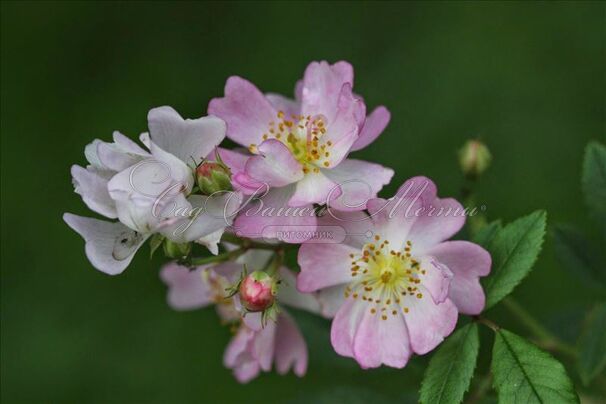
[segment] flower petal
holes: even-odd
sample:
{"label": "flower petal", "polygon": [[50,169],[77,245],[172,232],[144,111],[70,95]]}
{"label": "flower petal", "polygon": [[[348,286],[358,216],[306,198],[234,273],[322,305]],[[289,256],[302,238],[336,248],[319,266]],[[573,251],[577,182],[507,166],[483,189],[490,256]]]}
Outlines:
{"label": "flower petal", "polygon": [[[233,149],[218,148],[218,151],[221,158],[231,171],[233,175],[238,172],[243,172],[245,168],[246,161],[252,156],[245,151],[240,149],[231,150]],[[214,153],[211,153],[208,158],[214,157]]]}
{"label": "flower petal", "polygon": [[332,208],[328,208],[323,216],[318,218],[318,227],[325,226],[333,226],[341,228],[346,236],[342,243],[360,250],[367,243],[371,241],[374,234],[374,224],[371,217],[365,211],[340,211]]}
{"label": "flower petal", "polygon": [[336,314],[340,308],[345,302],[344,291],[345,293],[345,285],[332,286],[334,287],[325,288],[317,292],[316,293],[316,297],[320,304],[321,308],[321,315],[327,318],[333,318]]}
{"label": "flower petal", "polygon": [[359,250],[343,244],[329,244],[311,243],[301,245],[298,254],[298,263],[301,269],[297,281],[297,287],[300,292],[313,292],[325,288],[351,282],[351,261],[350,254],[359,252]]}
{"label": "flower petal", "polygon": [[172,107],[164,106],[150,110],[148,114],[148,123],[152,142],[167,152],[177,157],[184,162],[193,162],[198,163],[225,139],[226,126],[225,122],[217,117],[209,116],[196,119],[183,119]]}
{"label": "flower petal", "polygon": [[227,81],[225,87],[225,94],[224,98],[215,98],[210,101],[208,108],[209,115],[214,115],[224,120],[227,124],[227,137],[248,148],[251,144],[257,144],[261,142],[262,135],[268,131],[270,122],[277,119],[277,112],[266,98],[253,84],[246,80],[236,76],[232,76]]}
{"label": "flower petal", "polygon": [[371,114],[367,116],[358,138],[352,146],[351,151],[356,151],[364,148],[376,140],[380,134],[384,131],[390,120],[390,112],[384,106],[376,107]]}
{"label": "flower petal", "polygon": [[[255,194],[250,198],[248,203],[241,209],[234,223],[234,231],[237,236],[251,238],[280,239],[284,242],[297,244],[305,241],[313,236],[312,232],[316,229],[316,219],[312,205],[294,208],[288,208],[287,202],[294,193],[294,184],[284,187],[271,189],[266,195],[259,198]],[[295,230],[306,232],[300,237],[283,237],[282,235]]]}
{"label": "flower petal", "polygon": [[347,83],[353,87],[353,67],[345,61],[341,61],[331,65],[324,61],[320,62],[313,62],[309,64],[304,73],[303,83],[301,92],[302,96],[302,115],[309,115],[313,116],[322,114],[328,118],[329,122],[333,120],[337,113],[339,96],[343,85]]}
{"label": "flower petal", "polygon": [[299,292],[296,287],[297,283],[296,275],[289,269],[285,267],[280,267],[280,277],[281,283],[279,288],[278,297],[279,302],[285,305],[317,314],[321,312],[321,305],[315,294],[305,293]]}
{"label": "flower petal", "polygon": [[463,226],[466,219],[462,205],[453,198],[436,199],[428,205],[422,206],[426,210],[419,216],[416,219],[410,230],[408,237],[413,242],[413,251],[417,254],[424,254],[424,251],[441,242],[448,239],[458,232]]}
{"label": "flower petal", "polygon": [[115,204],[111,198],[107,189],[108,179],[99,174],[98,170],[91,166],[88,170],[74,164],[71,169],[72,177],[76,193],[82,196],[82,200],[91,210],[111,219],[117,218],[117,214]]}
{"label": "flower petal", "polygon": [[336,352],[340,355],[348,357],[354,357],[354,337],[364,316],[365,311],[368,306],[357,300],[348,298],[337,312],[331,326],[331,343]]}
{"label": "flower petal", "polygon": [[235,193],[229,193],[212,196],[198,195],[192,195],[185,200],[181,201],[176,199],[172,208],[174,219],[161,226],[158,229],[163,235],[173,241],[181,243],[199,240],[201,238],[214,234],[215,239],[221,235],[217,233],[222,232],[227,226],[231,225],[233,214],[239,206],[240,202]]}
{"label": "flower petal", "polygon": [[301,108],[300,102],[296,100],[290,99],[279,94],[272,93],[268,93],[264,95],[274,108],[276,111],[280,111],[284,112],[286,116],[299,115]]}
{"label": "flower petal", "polygon": [[258,147],[259,154],[252,157],[247,161],[245,168],[246,174],[258,181],[265,182],[271,187],[282,187],[300,180],[304,177],[301,164],[296,160],[288,148],[281,142],[275,139],[270,139],[261,143]]}
{"label": "flower petal", "polygon": [[289,206],[303,206],[316,203],[319,204],[326,204],[339,197],[342,193],[340,187],[321,172],[307,172],[296,184],[296,190],[294,194],[288,202]]}
{"label": "flower petal", "polygon": [[108,222],[91,218],[77,216],[66,212],[63,216],[64,221],[75,231],[83,237],[85,241],[85,251],[88,258],[92,265],[97,269],[110,275],[116,275],[122,273],[130,263],[136,252],[148,237],[130,229],[119,222]]}
{"label": "flower petal", "polygon": [[407,363],[412,353],[408,332],[403,316],[401,312],[397,312],[395,316],[390,313],[384,315],[386,319],[379,313],[372,313],[370,309],[366,309],[356,331],[354,339],[354,356],[363,369],[380,367],[382,364],[397,368],[403,368]]}
{"label": "flower petal", "polygon": [[161,269],[160,277],[164,283],[168,286],[167,301],[170,307],[176,310],[189,310],[201,308],[206,306],[212,302],[212,292],[209,284],[203,279],[204,267],[199,267],[194,270],[188,268],[180,265],[175,262],[170,262]]}
{"label": "flower petal", "polygon": [[114,131],[113,135],[114,143],[98,142],[97,147],[96,154],[99,162],[106,168],[115,171],[121,171],[133,165],[150,156],[148,152],[144,150],[131,140],[119,132]]}
{"label": "flower petal", "polygon": [[326,132],[322,137],[322,141],[327,143],[331,142],[332,146],[327,149],[329,156],[321,155],[317,162],[318,166],[331,168],[336,167],[347,155],[350,151],[351,147],[358,137],[359,131],[358,122],[364,114],[365,104],[353,95],[350,84],[345,84],[342,89],[338,101],[338,106],[336,114],[332,120],[329,119],[326,126]]}
{"label": "flower petal", "polygon": [[267,371],[271,370],[276,344],[276,334],[277,324],[272,321],[268,321],[262,329],[255,332],[255,337],[254,337],[252,350],[253,356],[258,362],[262,370]]}
{"label": "flower petal", "polygon": [[227,368],[233,369],[234,375],[240,383],[246,383],[258,376],[260,372],[260,368],[259,364],[250,351],[250,347],[255,337],[255,332],[243,326],[239,328],[235,337],[233,337],[225,351],[223,360],[224,364]]}
{"label": "flower petal", "polygon": [[352,211],[365,209],[369,199],[375,198],[380,190],[389,183],[394,174],[393,170],[380,165],[359,160],[347,159],[332,169],[321,170],[326,176],[341,187],[342,195],[334,199],[331,197],[331,207],[340,210],[348,210]]}
{"label": "flower petal", "polygon": [[443,303],[437,304],[427,295],[420,299],[414,296],[407,296],[404,300],[403,305],[409,308],[409,312],[404,315],[412,349],[416,353],[422,355],[434,349],[447,336],[453,331],[456,325],[458,315],[456,307],[448,298]]}
{"label": "flower petal", "polygon": [[436,304],[444,302],[449,294],[449,288],[453,279],[453,274],[447,266],[432,257],[424,257],[421,261],[421,267],[424,273],[421,273],[419,277],[425,289],[427,289]]}
{"label": "flower petal", "polygon": [[308,356],[307,347],[303,337],[292,318],[285,312],[281,312],[278,317],[275,338],[275,355],[276,369],[279,374],[286,374],[292,367],[295,374],[300,377],[304,376],[307,370]]}
{"label": "flower petal", "polygon": [[448,241],[439,244],[427,251],[427,253],[446,266],[454,273],[454,277],[450,285],[449,293],[449,297],[457,307],[460,312],[470,315],[477,315],[483,310],[485,301],[485,294],[479,281],[479,277],[488,275],[491,268],[491,258],[489,253],[478,245],[465,241]]}

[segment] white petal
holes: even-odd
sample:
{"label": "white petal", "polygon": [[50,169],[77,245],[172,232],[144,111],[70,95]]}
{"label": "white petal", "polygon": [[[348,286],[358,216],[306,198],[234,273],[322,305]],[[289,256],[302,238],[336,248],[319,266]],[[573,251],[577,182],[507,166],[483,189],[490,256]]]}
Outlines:
{"label": "white petal", "polygon": [[151,109],[148,114],[148,123],[152,141],[160,147],[185,162],[194,161],[198,163],[210,153],[225,138],[226,126],[224,121],[216,117],[210,116],[197,119],[184,119],[172,108],[168,106]]}
{"label": "white petal", "polygon": [[88,258],[92,265],[99,270],[110,275],[114,275],[122,273],[130,263],[134,255],[147,238],[147,236],[132,230],[118,222],[108,222],[66,213],[63,217],[65,222],[74,230],[82,236],[86,242],[85,247],[85,251]]}

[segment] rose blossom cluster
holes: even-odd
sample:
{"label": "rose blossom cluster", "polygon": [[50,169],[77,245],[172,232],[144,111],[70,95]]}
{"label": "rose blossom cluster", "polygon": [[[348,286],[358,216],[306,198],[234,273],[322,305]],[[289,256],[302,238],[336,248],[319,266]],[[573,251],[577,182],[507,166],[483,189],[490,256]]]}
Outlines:
{"label": "rose blossom cluster", "polygon": [[[431,351],[454,330],[459,313],[473,315],[482,312],[485,296],[478,279],[490,273],[491,257],[482,247],[464,240],[449,241],[465,224],[466,210],[453,198],[439,198],[435,184],[425,176],[407,179],[391,199],[379,199],[378,192],[393,179],[394,170],[348,156],[375,141],[390,121],[390,112],[381,105],[368,114],[364,100],[353,91],[353,68],[348,62],[311,62],[295,86],[294,99],[262,91],[241,76],[228,78],[223,97],[210,100],[207,117],[184,120],[172,107],[153,108],[148,115],[149,132],[140,135],[140,145],[115,131],[112,143],[96,140],[85,147],[87,167],[73,166],[71,171],[75,190],[90,209],[109,220],[99,220],[66,213],[63,220],[84,238],[86,254],[94,268],[111,275],[122,273],[142,244],[149,239],[152,251],[160,247],[171,261],[159,273],[168,290],[168,305],[177,310],[189,310],[214,305],[222,323],[231,325],[234,335],[225,352],[224,363],[242,383],[274,368],[280,373],[306,374],[309,349],[288,308],[303,310],[332,319],[330,339],[337,354],[355,359],[362,368],[404,367],[413,353],[421,355]],[[286,268],[283,256],[297,248],[299,268]],[[241,146],[230,150],[219,147],[225,137]],[[340,229],[341,237],[318,237],[332,233],[325,229]],[[196,251],[207,252],[200,258]]]}

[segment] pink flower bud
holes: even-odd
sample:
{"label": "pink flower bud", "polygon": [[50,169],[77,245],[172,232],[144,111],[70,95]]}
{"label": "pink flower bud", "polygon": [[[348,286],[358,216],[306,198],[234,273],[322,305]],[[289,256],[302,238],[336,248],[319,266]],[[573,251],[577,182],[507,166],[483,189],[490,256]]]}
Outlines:
{"label": "pink flower bud", "polygon": [[258,312],[266,310],[274,303],[276,290],[276,282],[270,275],[265,272],[259,271],[255,271],[244,278],[241,283],[239,289],[239,294],[241,302],[245,309],[251,312]]}
{"label": "pink flower bud", "polygon": [[215,162],[204,162],[196,168],[196,178],[198,186],[203,194],[211,195],[217,192],[224,191],[228,191],[232,189],[230,179],[230,171],[224,164]]}

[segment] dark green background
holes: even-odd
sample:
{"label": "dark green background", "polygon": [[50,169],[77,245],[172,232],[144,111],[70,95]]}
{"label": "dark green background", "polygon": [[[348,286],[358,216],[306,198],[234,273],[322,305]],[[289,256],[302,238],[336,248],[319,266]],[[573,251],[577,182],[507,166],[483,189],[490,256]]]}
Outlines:
{"label": "dark green background", "polygon": [[[116,128],[133,137],[146,129],[146,112],[154,106],[171,105],[188,118],[204,115],[208,100],[222,94],[225,79],[234,73],[248,78],[264,90],[289,94],[310,60],[349,60],[356,69],[356,91],[364,96],[370,108],[382,103],[392,111],[392,122],[379,141],[355,156],[378,162],[397,170],[386,196],[411,175],[426,174],[436,181],[441,195],[457,195],[461,184],[455,151],[467,138],[480,136],[493,150],[494,164],[480,182],[478,198],[491,217],[510,220],[538,208],[547,208],[550,223],[573,222],[590,229],[579,188],[580,165],[584,146],[589,139],[603,139],[605,128],[605,3],[196,3],[2,3],[1,67],[2,269],[1,319],[2,323],[1,393],[3,401],[88,402],[139,401],[175,402],[196,401],[306,401],[338,388],[329,402],[414,398],[427,358],[415,358],[405,370],[360,371],[351,360],[339,358],[329,350],[328,323],[310,316],[300,316],[310,347],[310,365],[307,377],[265,375],[241,387],[222,366],[222,354],[230,332],[219,325],[213,309],[177,314],[164,305],[165,288],[158,279],[159,258],[150,262],[144,249],[124,275],[112,278],[94,270],[85,258],[82,239],[61,221],[62,212],[90,214],[71,186],[69,165],[84,164],[83,147],[95,137],[108,140]],[[555,326],[556,332],[574,337],[579,311],[594,298],[572,277],[558,267],[549,242],[535,270],[514,295],[535,315]],[[498,308],[488,315],[523,335],[525,330]]]}

